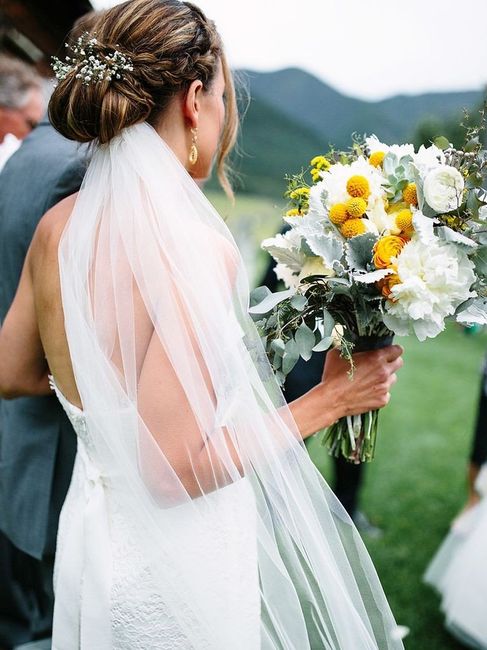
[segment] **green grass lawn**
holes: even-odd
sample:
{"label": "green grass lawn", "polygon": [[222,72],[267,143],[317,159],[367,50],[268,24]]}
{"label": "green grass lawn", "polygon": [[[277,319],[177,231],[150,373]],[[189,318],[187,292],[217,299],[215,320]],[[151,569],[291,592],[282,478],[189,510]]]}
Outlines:
{"label": "green grass lawn", "polygon": [[[405,364],[390,404],[382,413],[376,458],[367,469],[366,483],[362,496],[362,507],[374,523],[384,530],[383,537],[374,541],[365,539],[398,622],[409,627],[411,632],[405,643],[408,650],[451,650],[462,648],[443,629],[443,620],[439,608],[439,599],[422,581],[422,576],[429,562],[448,530],[449,524],[464,502],[466,465],[471,441],[479,387],[479,371],[487,343],[487,335],[469,336],[452,325],[437,339],[422,344],[411,338],[400,340],[405,348]],[[234,208],[219,194],[210,197],[227,220],[240,245],[252,279],[256,281],[266,264],[265,258],[257,252],[260,240],[271,235],[280,228],[280,210],[273,202],[251,197],[239,197]],[[330,476],[328,459],[319,445],[311,444],[311,455],[326,477]]]}
{"label": "green grass lawn", "polygon": [[[429,562],[448,530],[449,524],[464,502],[466,461],[470,447],[478,394],[480,365],[487,346],[486,335],[468,336],[453,325],[438,338],[421,344],[412,338],[399,340],[405,349],[405,363],[390,404],[382,413],[376,459],[368,466],[365,487],[362,496],[362,508],[385,533],[381,539],[365,539],[398,622],[409,627],[411,632],[405,643],[409,650],[445,650],[461,648],[443,629],[438,597],[422,581],[422,576]],[[314,444],[309,451],[326,478],[330,476],[328,461],[319,445]]]}

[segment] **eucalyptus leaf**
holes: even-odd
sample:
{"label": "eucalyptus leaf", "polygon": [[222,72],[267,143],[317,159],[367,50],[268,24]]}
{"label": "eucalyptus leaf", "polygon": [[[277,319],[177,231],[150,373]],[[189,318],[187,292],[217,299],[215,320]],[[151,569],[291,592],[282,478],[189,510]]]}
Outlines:
{"label": "eucalyptus leaf", "polygon": [[327,309],[323,309],[323,319],[322,323],[323,335],[326,337],[330,337],[335,327],[335,320],[332,315]]}
{"label": "eucalyptus leaf", "polygon": [[284,354],[285,348],[285,344],[283,340],[279,338],[280,339],[275,339],[271,342],[270,346],[273,351],[277,354],[281,356]]}
{"label": "eucalyptus leaf", "polygon": [[466,144],[464,148],[465,151],[470,153],[471,152],[475,152],[479,146],[480,142],[478,136],[471,138]]}
{"label": "eucalyptus leaf", "polygon": [[298,311],[303,311],[307,304],[307,299],[304,295],[300,294],[296,294],[291,298],[290,302],[293,308],[297,310]]}
{"label": "eucalyptus leaf", "polygon": [[283,291],[277,292],[266,296],[260,303],[255,305],[248,310],[252,314],[265,314],[269,312],[276,306],[281,302],[290,297],[296,292],[292,289]]}
{"label": "eucalyptus leaf", "polygon": [[266,297],[272,293],[270,289],[266,286],[259,286],[251,291],[250,296],[250,306],[252,307],[262,302]]}
{"label": "eucalyptus leaf", "polygon": [[312,350],[315,344],[315,339],[313,331],[304,323],[302,323],[296,332],[295,337],[296,344],[297,344],[300,356],[306,361],[310,359],[312,355]]}
{"label": "eucalyptus leaf", "polygon": [[312,349],[315,352],[321,352],[326,350],[329,349],[333,342],[333,337],[331,336],[324,336],[319,343],[315,345]]}
{"label": "eucalyptus leaf", "polygon": [[293,368],[296,364],[298,360],[300,355],[298,346],[296,342],[292,339],[286,343],[285,350],[282,361],[282,372],[287,375]]}
{"label": "eucalyptus leaf", "polygon": [[439,136],[434,139],[434,143],[439,149],[444,150],[448,149],[450,147],[450,143],[446,137],[444,136]]}

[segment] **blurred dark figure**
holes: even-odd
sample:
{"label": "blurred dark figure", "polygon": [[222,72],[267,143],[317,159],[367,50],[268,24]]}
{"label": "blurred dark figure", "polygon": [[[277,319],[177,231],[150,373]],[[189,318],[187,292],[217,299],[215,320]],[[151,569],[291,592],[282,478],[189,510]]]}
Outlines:
{"label": "blurred dark figure", "polygon": [[477,478],[481,468],[487,461],[487,356],[486,356],[481,377],[480,394],[478,404],[478,408],[473,441],[468,470],[468,497],[464,510],[471,508],[479,502],[481,497],[476,490],[475,485]]}
{"label": "blurred dark figure", "polygon": [[[51,637],[53,602],[52,575],[59,515],[70,483],[76,450],[76,437],[69,421],[54,395],[0,400],[0,650],[31,641]],[[43,214],[58,202],[79,190],[87,165],[87,148],[67,140],[57,133],[44,115],[39,124],[8,162],[0,175],[0,323],[4,319],[15,294],[26,254],[36,227]],[[75,40],[83,31],[92,31],[99,13],[92,12],[76,22],[69,40]]]}
{"label": "blurred dark figure", "polygon": [[20,141],[28,135],[38,124],[45,110],[41,79],[32,68],[20,61],[0,54],[0,172],[9,158],[20,145]]}
{"label": "blurred dark figure", "polygon": [[[359,493],[363,481],[364,473],[363,464],[357,465],[348,462],[343,458],[333,458],[334,474],[333,490],[340,501],[354,521],[356,525],[362,532],[377,536],[381,534],[379,530],[370,524],[365,515],[358,508]],[[313,354],[310,360],[306,362],[300,358],[297,364],[287,376],[284,388],[284,396],[288,402],[298,398],[321,381],[326,356],[326,352]],[[276,291],[278,287],[278,281],[274,272],[275,263],[271,262],[267,269],[261,284],[266,286],[272,291]],[[328,453],[323,448],[323,454]]]}

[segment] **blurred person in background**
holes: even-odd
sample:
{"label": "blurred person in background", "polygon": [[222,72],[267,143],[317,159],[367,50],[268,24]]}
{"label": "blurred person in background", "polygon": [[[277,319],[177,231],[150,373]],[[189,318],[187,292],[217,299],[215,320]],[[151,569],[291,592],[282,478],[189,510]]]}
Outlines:
{"label": "blurred person in background", "polygon": [[[0,650],[31,641],[51,637],[53,602],[52,576],[59,515],[71,478],[76,448],[76,438],[71,425],[55,396],[40,396],[0,401]],[[41,216],[54,205],[79,189],[88,163],[86,148],[61,136],[51,125],[46,115],[41,115],[38,94],[17,110],[0,108],[0,133],[4,133],[3,115],[8,116],[8,130],[18,126],[17,137],[25,137],[38,120],[40,124],[25,140],[0,174],[0,323],[2,323],[15,295],[26,254]],[[2,58],[0,65],[0,80],[4,78],[4,69],[19,69],[25,72],[24,85],[11,83],[9,88],[23,88],[24,98],[30,96],[26,89],[28,79],[38,80],[26,66]],[[70,36],[74,40],[85,30],[90,31],[99,13],[91,12],[77,21]],[[1,105],[7,95],[2,86],[0,90]]]}
{"label": "blurred person in background", "polygon": [[18,148],[22,139],[26,137],[39,123],[45,110],[45,106],[41,80],[33,69],[21,61],[0,54],[0,172],[8,159]]}
{"label": "blurred person in background", "polygon": [[441,608],[445,615],[445,623],[450,632],[469,647],[487,650],[487,621],[485,617],[487,610],[487,421],[487,357],[483,368],[474,436],[468,469],[468,494],[467,501],[461,513],[456,517],[447,536],[426,571],[425,581],[437,590],[442,599]]}
{"label": "blurred person in background", "polygon": [[476,484],[481,468],[487,461],[487,355],[484,362],[480,386],[480,393],[477,410],[477,416],[467,478],[468,482],[468,495],[466,504],[464,510],[467,510],[477,504],[480,499],[480,496],[476,488]]}

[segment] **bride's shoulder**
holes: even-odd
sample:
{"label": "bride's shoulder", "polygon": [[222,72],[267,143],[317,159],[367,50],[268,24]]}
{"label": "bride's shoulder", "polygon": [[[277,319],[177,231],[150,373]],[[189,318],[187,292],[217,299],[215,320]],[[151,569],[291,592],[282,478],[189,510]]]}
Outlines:
{"label": "bride's shoulder", "polygon": [[43,215],[38,224],[34,235],[33,244],[38,246],[47,247],[58,242],[69,218],[73,210],[77,197],[77,193],[69,196],[62,200],[51,208]]}

